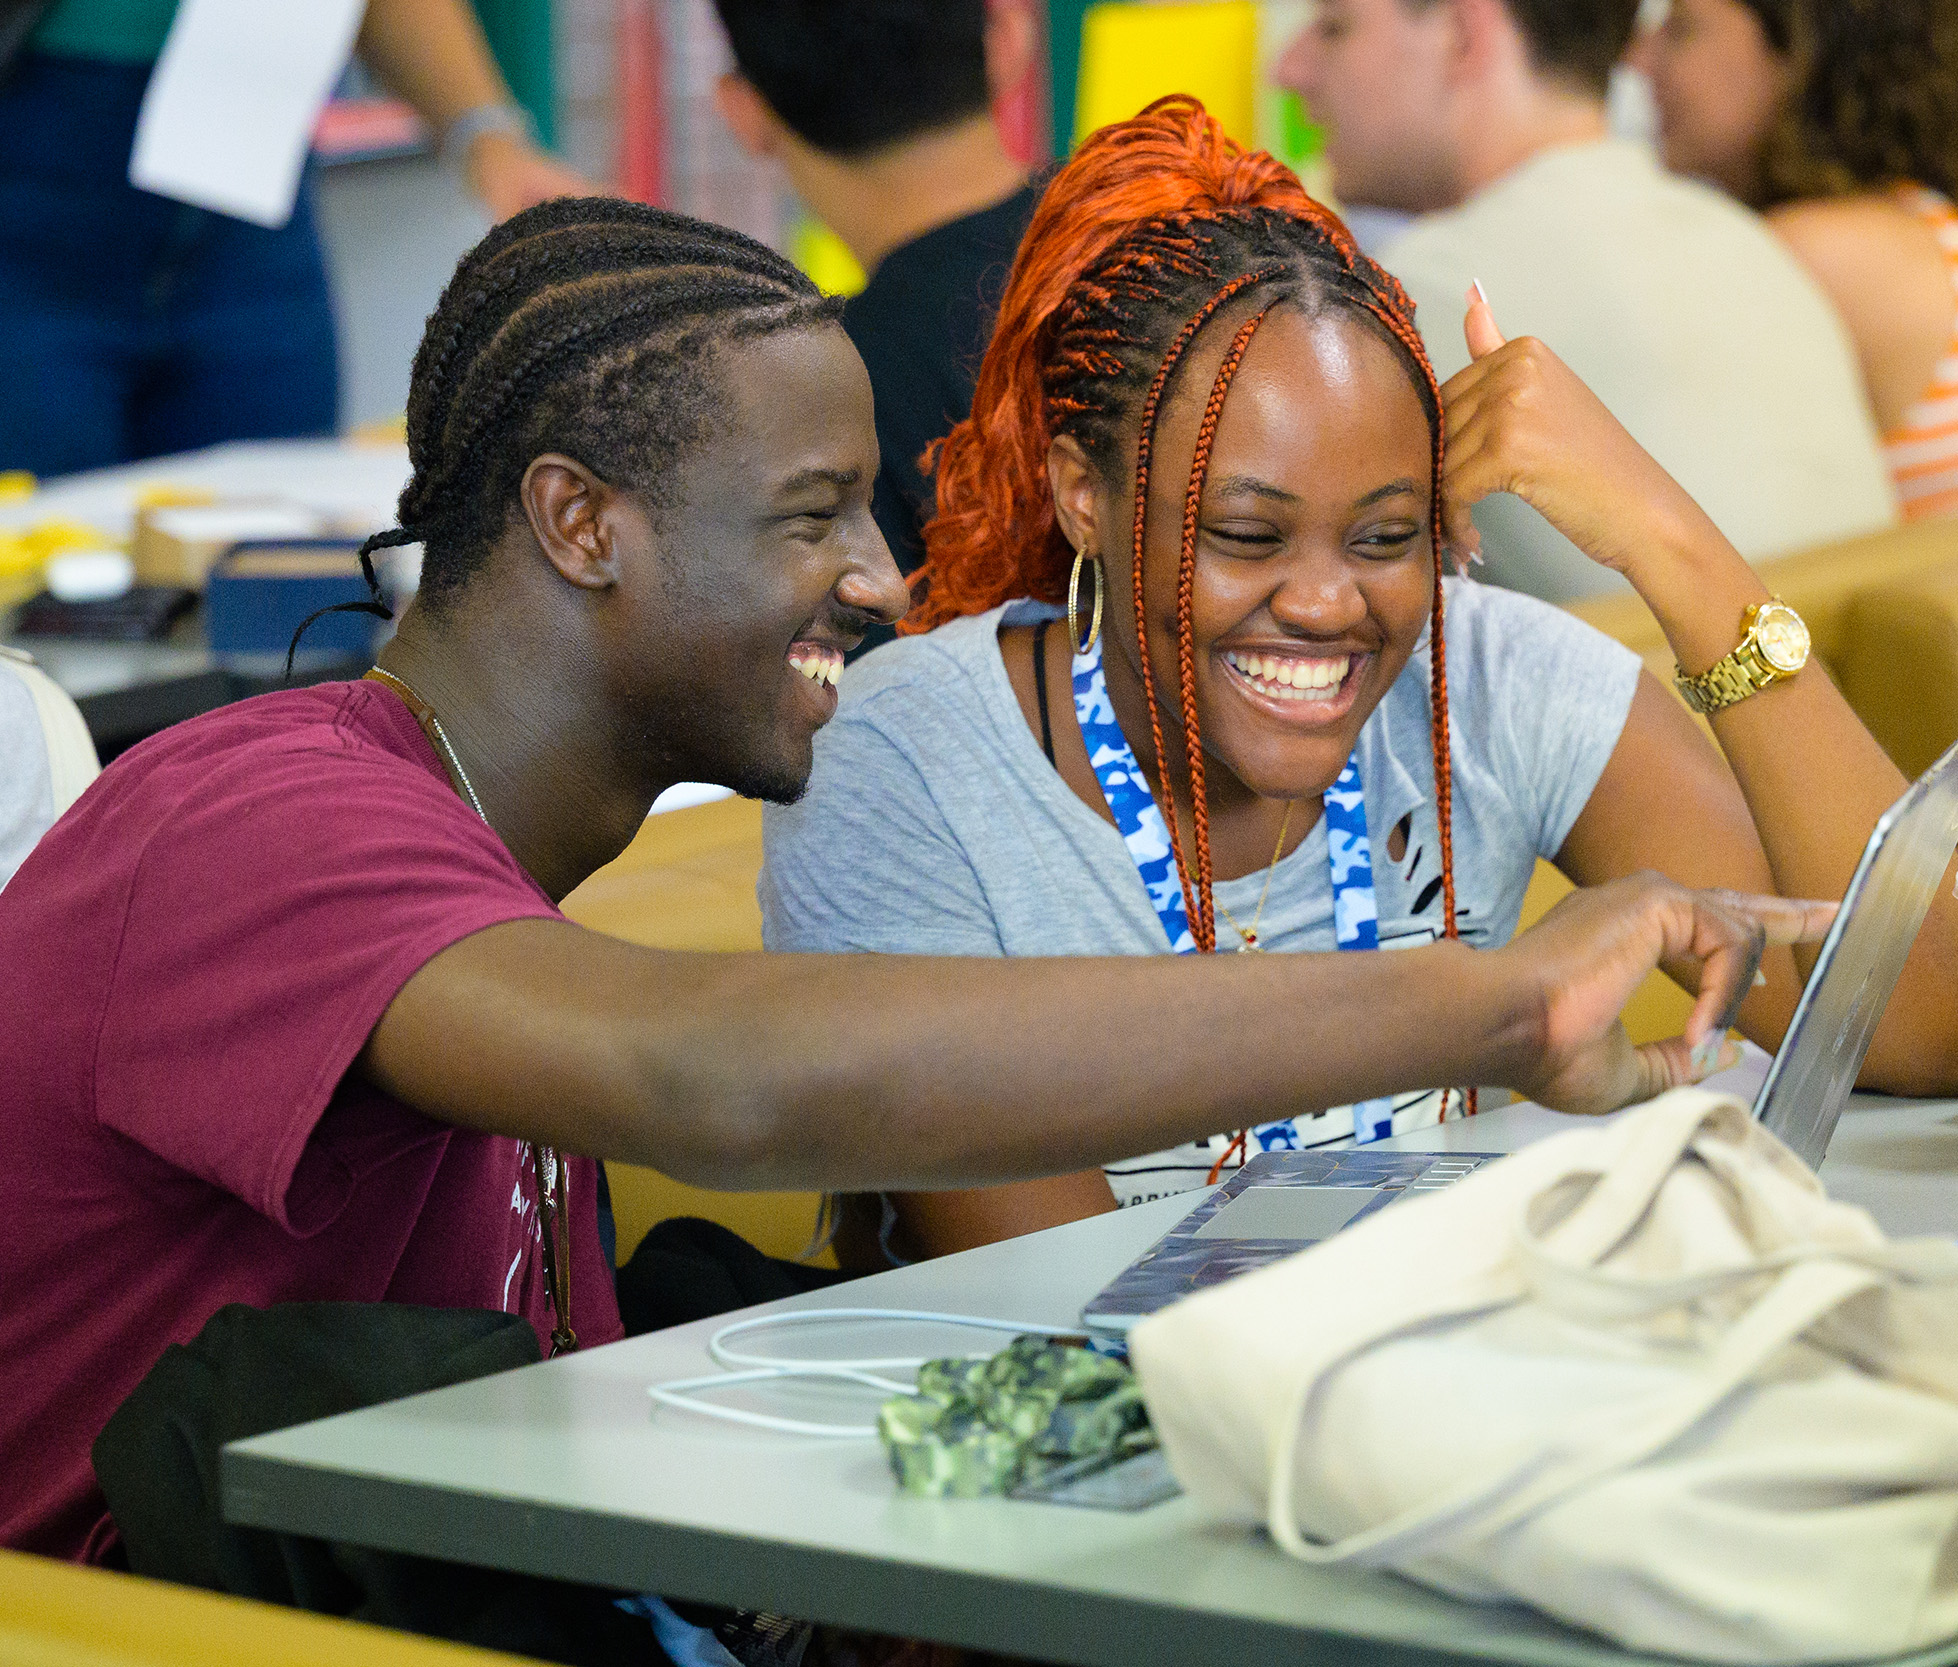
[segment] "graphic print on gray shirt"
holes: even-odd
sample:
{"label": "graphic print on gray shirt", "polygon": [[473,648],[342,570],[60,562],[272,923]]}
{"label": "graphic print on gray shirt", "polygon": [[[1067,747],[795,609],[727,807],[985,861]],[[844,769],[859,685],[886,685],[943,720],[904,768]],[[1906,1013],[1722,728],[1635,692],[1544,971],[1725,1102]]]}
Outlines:
{"label": "graphic print on gray shirt", "polygon": [[[999,628],[1054,616],[1058,609],[1022,601],[884,646],[845,671],[837,715],[817,736],[810,788],[797,805],[764,810],[766,861],[758,888],[769,950],[1000,956],[1169,954],[1163,930],[1117,829],[1080,801],[1047,761],[1018,704],[998,649]],[[1466,943],[1495,948],[1512,937],[1537,857],[1554,856],[1585,806],[1623,729],[1641,665],[1633,653],[1556,608],[1505,590],[1451,579],[1446,582],[1458,919]],[[1359,743],[1383,946],[1428,942],[1441,931],[1440,885],[1425,638],[1362,730]],[[1335,950],[1324,820],[1274,870],[1259,937],[1271,952]],[[1223,1141],[1215,1139],[1110,1167],[1124,1202],[1201,1185]],[[1248,921],[1266,880],[1262,871],[1216,885],[1218,902]],[[1389,859],[1389,832],[1404,824],[1405,857]]]}

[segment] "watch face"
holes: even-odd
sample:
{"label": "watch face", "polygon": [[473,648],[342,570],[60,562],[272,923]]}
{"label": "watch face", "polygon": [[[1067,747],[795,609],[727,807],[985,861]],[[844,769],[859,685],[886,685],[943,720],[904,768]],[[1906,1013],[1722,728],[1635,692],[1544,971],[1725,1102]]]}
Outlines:
{"label": "watch face", "polygon": [[1784,605],[1770,604],[1762,608],[1756,619],[1756,640],[1761,655],[1774,670],[1786,674],[1797,672],[1806,664],[1810,651],[1810,636],[1806,625],[1794,610]]}

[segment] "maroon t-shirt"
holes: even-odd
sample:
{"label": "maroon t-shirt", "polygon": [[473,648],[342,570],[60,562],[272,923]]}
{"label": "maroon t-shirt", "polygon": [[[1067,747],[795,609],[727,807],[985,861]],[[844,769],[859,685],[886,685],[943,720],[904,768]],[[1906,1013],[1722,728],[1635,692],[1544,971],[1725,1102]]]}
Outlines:
{"label": "maroon t-shirt", "polygon": [[[365,681],[281,692],[231,706],[168,730],[113,762],[0,893],[0,1144],[9,1181],[0,1234],[0,1544],[51,1555],[100,1559],[116,1536],[90,1468],[89,1448],[110,1415],[172,1342],[189,1341],[220,1306],[312,1300],[393,1301],[520,1312],[546,1337],[550,1324],[533,1169],[520,1142],[441,1125],[376,1091],[348,1070],[395,994],[437,952],[491,924],[559,913],[451,784],[414,718],[384,686]],[[572,1162],[573,1323],[583,1344],[614,1340],[621,1326],[596,1231],[594,1165]]]}

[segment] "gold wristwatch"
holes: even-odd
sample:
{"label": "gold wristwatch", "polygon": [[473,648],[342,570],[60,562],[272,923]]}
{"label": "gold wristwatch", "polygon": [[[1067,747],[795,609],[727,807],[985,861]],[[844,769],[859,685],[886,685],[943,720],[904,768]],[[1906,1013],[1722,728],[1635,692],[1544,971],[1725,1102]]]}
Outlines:
{"label": "gold wristwatch", "polygon": [[1737,647],[1702,674],[1690,677],[1676,669],[1676,685],[1689,707],[1702,714],[1719,711],[1801,671],[1808,661],[1812,644],[1807,626],[1795,610],[1777,597],[1748,608],[1742,620],[1743,636]]}

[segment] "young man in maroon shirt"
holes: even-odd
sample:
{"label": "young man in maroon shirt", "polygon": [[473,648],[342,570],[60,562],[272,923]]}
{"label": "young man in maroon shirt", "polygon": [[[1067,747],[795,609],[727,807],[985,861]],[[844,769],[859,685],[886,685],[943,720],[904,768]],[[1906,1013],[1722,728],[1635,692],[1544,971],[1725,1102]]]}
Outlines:
{"label": "young man in maroon shirt", "polygon": [[[1653,878],[1578,897],[1503,951],[1446,944],[1388,955],[989,961],[653,953],[565,922],[556,901],[626,846],[666,784],[697,778],[784,800],[800,792],[845,649],[907,598],[868,508],[878,461],[867,377],[830,304],[780,258],[734,234],[627,203],[565,200],[518,215],[466,259],[430,323],[410,390],[411,481],[392,542],[424,543],[423,587],[372,679],[273,694],[182,724],[117,759],[0,893],[0,1129],[16,1189],[0,1220],[0,1543],[99,1560],[117,1534],[88,1465],[92,1439],[169,1343],[189,1340],[223,1304],[331,1299],[499,1308],[602,1344],[620,1329],[595,1230],[593,1156],[617,1157],[715,1187],[935,1188],[1065,1171],[1212,1131],[1248,1102],[1278,1116],[1422,1085],[1500,1081],[1567,1109],[1605,1110],[1695,1075],[1687,1039],[1634,1051],[1613,1015],[1660,958],[1698,957],[1707,972],[1688,1038],[1705,1040],[1750,981],[1763,939],[1811,933],[1827,911],[1690,894]],[[545,1277],[538,1180],[567,1152],[571,1312],[554,1314]]]}

